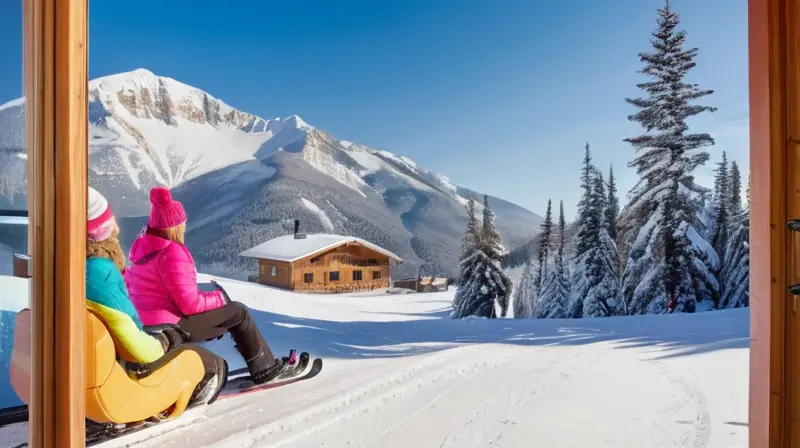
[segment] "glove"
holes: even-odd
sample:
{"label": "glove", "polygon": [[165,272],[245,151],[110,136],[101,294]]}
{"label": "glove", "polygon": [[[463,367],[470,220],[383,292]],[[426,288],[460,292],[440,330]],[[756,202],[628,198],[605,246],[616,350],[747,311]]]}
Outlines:
{"label": "glove", "polygon": [[223,297],[224,301],[226,305],[232,303],[232,301],[225,290],[219,283],[214,280],[211,280],[210,283],[212,283],[221,293]]}
{"label": "glove", "polygon": [[155,338],[160,342],[164,353],[168,352],[170,348],[170,342],[166,335],[161,332],[151,335]]}

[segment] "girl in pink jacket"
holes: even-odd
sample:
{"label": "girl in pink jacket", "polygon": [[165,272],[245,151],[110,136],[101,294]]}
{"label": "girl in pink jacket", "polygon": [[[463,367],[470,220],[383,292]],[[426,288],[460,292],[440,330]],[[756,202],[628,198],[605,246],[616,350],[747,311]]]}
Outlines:
{"label": "girl in pink jacket", "polygon": [[147,226],[132,244],[129,256],[132,265],[125,272],[125,278],[131,299],[144,325],[176,324],[188,333],[188,342],[200,342],[217,338],[229,332],[236,343],[236,347],[245,359],[254,383],[263,383],[275,378],[284,370],[285,364],[282,359],[276,360],[245,306],[237,302],[231,302],[223,290],[209,291],[199,291],[197,285],[197,273],[192,256],[184,244],[186,216],[181,203],[172,199],[170,192],[165,187],[155,187],[150,192],[151,209]]}

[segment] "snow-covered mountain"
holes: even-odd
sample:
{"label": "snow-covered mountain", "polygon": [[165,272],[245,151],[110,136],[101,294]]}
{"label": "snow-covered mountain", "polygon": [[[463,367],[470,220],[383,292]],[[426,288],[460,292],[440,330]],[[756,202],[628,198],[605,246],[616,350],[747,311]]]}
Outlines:
{"label": "snow-covered mountain", "polygon": [[[408,158],[338,139],[295,116],[267,120],[236,109],[203,91],[142,69],[96,79],[89,83],[90,153],[90,183],[107,196],[118,216],[123,217],[123,238],[127,243],[139,229],[148,211],[147,191],[158,184],[172,188],[175,196],[185,203],[190,219],[188,241],[207,271],[231,274],[254,270],[254,266],[236,256],[242,250],[289,231],[295,218],[301,220],[304,231],[345,233],[362,237],[391,249],[407,260],[399,275],[416,273],[418,265],[425,260],[441,273],[452,273],[464,222],[464,202],[470,191],[455,185],[443,175],[426,170]],[[0,208],[25,208],[24,101],[16,100],[0,106]],[[510,247],[529,241],[541,219],[527,209],[490,197],[505,244]]]}

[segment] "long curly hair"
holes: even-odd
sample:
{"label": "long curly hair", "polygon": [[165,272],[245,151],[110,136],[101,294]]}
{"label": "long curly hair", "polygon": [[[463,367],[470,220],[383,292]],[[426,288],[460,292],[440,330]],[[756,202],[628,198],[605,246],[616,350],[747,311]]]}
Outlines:
{"label": "long curly hair", "polygon": [[109,259],[113,262],[120,272],[124,271],[126,264],[126,259],[119,240],[119,228],[115,222],[112,234],[108,239],[101,241],[93,241],[87,238],[86,247],[87,258],[104,258]]}

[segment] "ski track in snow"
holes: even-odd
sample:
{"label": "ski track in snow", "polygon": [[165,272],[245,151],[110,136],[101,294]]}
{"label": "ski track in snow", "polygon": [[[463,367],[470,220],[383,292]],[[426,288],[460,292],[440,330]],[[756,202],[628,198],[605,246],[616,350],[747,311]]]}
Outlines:
{"label": "ski track in snow", "polygon": [[[747,447],[747,310],[718,311],[689,316],[646,316],[572,321],[512,320],[495,321],[479,320],[452,321],[445,316],[453,292],[399,296],[359,294],[330,296],[296,294],[218,278],[232,296],[256,310],[254,315],[277,355],[291,346],[324,357],[326,366],[315,380],[231,399],[191,411],[176,420],[98,445],[102,447],[198,447],[230,448],[273,447],[357,447],[361,448],[562,447]],[[208,347],[228,358],[233,369],[242,363],[221,341]],[[17,441],[27,433],[19,427],[0,428],[0,440]]]}

